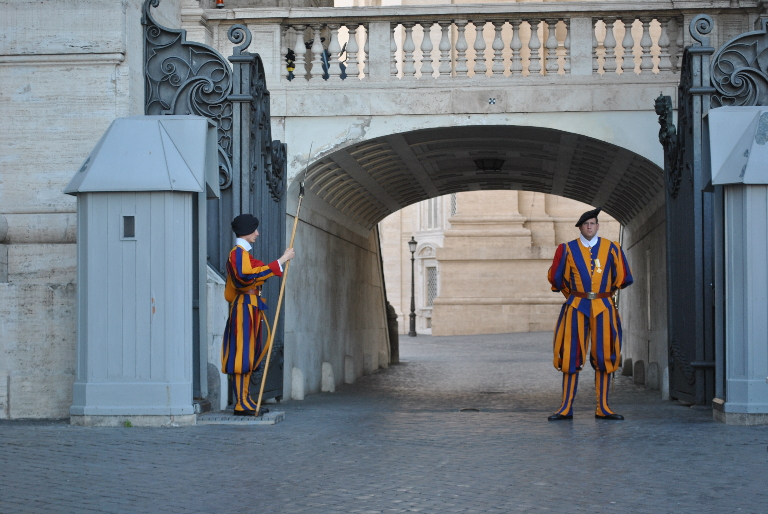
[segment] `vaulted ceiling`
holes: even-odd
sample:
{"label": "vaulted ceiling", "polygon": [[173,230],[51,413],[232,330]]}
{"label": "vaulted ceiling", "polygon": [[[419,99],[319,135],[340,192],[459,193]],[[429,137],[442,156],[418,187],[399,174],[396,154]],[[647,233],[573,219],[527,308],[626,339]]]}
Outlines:
{"label": "vaulted ceiling", "polygon": [[306,178],[308,190],[365,228],[371,228],[389,214],[413,203],[433,197],[455,192],[500,189],[533,191],[560,195],[602,208],[625,225],[664,188],[663,171],[648,159],[620,147],[585,136],[544,128],[517,126],[467,126],[420,130],[377,138],[343,148],[315,162],[308,170]]}

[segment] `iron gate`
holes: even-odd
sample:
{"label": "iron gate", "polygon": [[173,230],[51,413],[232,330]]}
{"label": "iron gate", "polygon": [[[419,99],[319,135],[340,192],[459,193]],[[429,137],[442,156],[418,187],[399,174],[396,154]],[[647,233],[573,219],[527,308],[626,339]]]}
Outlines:
{"label": "iron gate", "polygon": [[687,402],[700,404],[709,403],[714,396],[714,310],[713,191],[705,181],[709,164],[703,120],[709,108],[709,95],[715,91],[709,84],[709,57],[715,50],[710,47],[708,35],[712,29],[712,18],[701,14],[691,21],[690,34],[697,43],[686,48],[683,54],[680,85],[678,89],[678,127],[672,123],[672,102],[669,96],[660,96],[656,101],[656,109],[661,127],[659,138],[664,147],[666,183],[667,282],[669,384],[670,396]]}
{"label": "iron gate", "polygon": [[[239,213],[254,213],[260,220],[260,235],[251,251],[255,256],[267,262],[279,257],[285,248],[286,218],[285,209],[286,145],[271,138],[270,100],[261,59],[258,54],[245,52],[252,40],[251,32],[243,25],[233,25],[228,32],[228,39],[236,45],[230,58],[231,67],[220,53],[205,44],[186,41],[186,31],[166,28],[158,24],[151,16],[151,8],[159,6],[160,0],[145,0],[142,21],[144,28],[145,115],[203,115],[215,122],[218,130],[218,158],[220,198],[207,201],[207,265],[223,277],[226,273],[226,259],[235,242],[230,222]],[[283,364],[284,326],[282,321],[277,328],[264,398],[281,398],[283,393]],[[208,346],[194,340],[194,393],[196,397],[205,396],[207,358],[200,349]],[[279,280],[267,281],[262,291],[268,305],[276,306],[279,292]],[[260,385],[261,375],[253,373],[252,380]]]}
{"label": "iron gate", "polygon": [[697,43],[685,49],[678,93],[678,127],[673,126],[671,98],[661,96],[655,101],[661,127],[659,138],[664,147],[667,184],[668,332],[669,343],[670,396],[694,403],[709,404],[714,397],[725,398],[725,332],[723,195],[721,186],[711,187],[711,177],[708,127],[706,117],[709,109],[724,106],[768,106],[768,65],[765,56],[768,51],[768,17],[758,20],[761,29],[739,35],[727,42],[715,53],[707,36],[713,28],[713,19],[706,15],[698,15],[690,24],[690,34]]}

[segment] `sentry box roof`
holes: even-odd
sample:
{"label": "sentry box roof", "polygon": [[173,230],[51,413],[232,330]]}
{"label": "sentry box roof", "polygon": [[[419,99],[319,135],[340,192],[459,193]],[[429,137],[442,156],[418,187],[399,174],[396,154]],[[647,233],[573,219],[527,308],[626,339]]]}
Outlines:
{"label": "sentry box roof", "polygon": [[768,184],[768,107],[748,107],[722,107],[710,110],[708,114],[710,139],[712,179],[713,185],[732,184]]}
{"label": "sentry box roof", "polygon": [[218,161],[216,127],[214,123],[205,117],[160,115],[162,116],[134,116],[115,119],[63,192],[70,194],[101,192],[179,191],[190,192],[206,192],[209,198],[218,198]]}

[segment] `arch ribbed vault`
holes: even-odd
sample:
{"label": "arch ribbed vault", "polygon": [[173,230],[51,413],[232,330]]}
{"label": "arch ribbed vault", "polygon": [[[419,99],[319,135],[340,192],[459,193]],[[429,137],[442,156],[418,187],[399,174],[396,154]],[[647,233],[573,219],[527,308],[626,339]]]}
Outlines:
{"label": "arch ribbed vault", "polygon": [[314,194],[368,230],[389,214],[418,201],[445,194],[466,191],[510,189],[556,194],[602,208],[625,225],[663,189],[663,171],[648,159],[623,148],[589,137],[547,128],[516,126],[467,126],[426,129],[380,137],[340,149],[316,161],[307,172],[307,186]]}

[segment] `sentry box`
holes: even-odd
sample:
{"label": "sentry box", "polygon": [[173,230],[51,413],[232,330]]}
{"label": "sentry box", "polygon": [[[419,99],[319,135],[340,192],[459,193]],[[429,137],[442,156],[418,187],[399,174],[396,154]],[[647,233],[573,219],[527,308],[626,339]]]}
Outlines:
{"label": "sentry box", "polygon": [[[749,425],[768,424],[768,385],[764,379],[768,373],[768,297],[765,292],[768,281],[768,264],[765,259],[768,246],[768,106],[729,106],[709,110],[706,121],[709,133],[712,184],[723,188],[715,202],[716,280],[722,280],[714,286],[724,293],[716,303],[723,328],[724,344],[717,345],[720,361],[725,363],[724,370],[717,369],[718,375],[724,372],[725,388],[713,402],[713,412],[715,419],[731,424]],[[717,383],[722,383],[722,376],[718,376]]]}
{"label": "sentry box", "polygon": [[196,355],[208,355],[194,346],[206,344],[205,293],[206,277],[206,198],[218,198],[219,188],[216,126],[208,118],[193,116],[136,116],[116,119],[102,137],[64,192],[77,196],[77,374],[70,411],[72,424],[87,425],[135,425],[194,424],[195,418],[193,403],[193,380],[200,376],[193,368]]}

